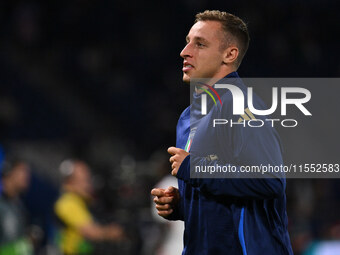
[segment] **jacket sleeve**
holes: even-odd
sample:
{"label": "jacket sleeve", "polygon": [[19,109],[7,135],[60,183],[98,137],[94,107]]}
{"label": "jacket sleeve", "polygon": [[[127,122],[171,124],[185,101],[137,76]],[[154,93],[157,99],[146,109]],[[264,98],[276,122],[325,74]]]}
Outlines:
{"label": "jacket sleeve", "polygon": [[168,216],[167,219],[173,221],[181,220],[184,221],[183,213],[182,208],[182,199],[179,200],[181,201],[179,201],[177,206],[174,209],[173,213]]}

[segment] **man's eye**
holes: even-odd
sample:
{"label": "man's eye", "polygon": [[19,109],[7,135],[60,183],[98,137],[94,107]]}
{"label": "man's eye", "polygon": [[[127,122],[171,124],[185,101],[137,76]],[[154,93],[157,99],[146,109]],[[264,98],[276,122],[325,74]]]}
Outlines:
{"label": "man's eye", "polygon": [[200,47],[204,47],[205,45],[199,42],[197,42],[197,46]]}

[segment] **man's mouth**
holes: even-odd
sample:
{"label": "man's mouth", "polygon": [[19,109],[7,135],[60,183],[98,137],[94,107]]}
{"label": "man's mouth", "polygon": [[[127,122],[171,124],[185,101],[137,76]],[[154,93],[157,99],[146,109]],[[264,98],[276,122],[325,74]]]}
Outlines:
{"label": "man's mouth", "polygon": [[194,66],[188,63],[184,63],[183,66],[182,71],[185,72],[186,72],[194,68]]}

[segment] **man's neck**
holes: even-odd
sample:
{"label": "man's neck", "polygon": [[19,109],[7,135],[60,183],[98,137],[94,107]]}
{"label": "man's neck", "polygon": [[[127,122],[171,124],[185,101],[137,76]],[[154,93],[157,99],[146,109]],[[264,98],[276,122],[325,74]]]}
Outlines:
{"label": "man's neck", "polygon": [[[197,87],[196,85],[195,89],[195,92],[198,94],[202,93],[204,90],[199,88],[204,87],[202,88],[206,87],[208,89],[209,86],[213,86],[215,84],[220,80],[224,78],[234,72],[236,72],[236,70],[231,70],[233,71],[226,73],[228,72],[224,72],[221,74],[219,74],[212,78],[207,78],[203,79],[203,78],[201,79],[205,81],[202,84],[201,82],[199,83],[203,86]],[[205,85],[207,86],[204,86]]]}

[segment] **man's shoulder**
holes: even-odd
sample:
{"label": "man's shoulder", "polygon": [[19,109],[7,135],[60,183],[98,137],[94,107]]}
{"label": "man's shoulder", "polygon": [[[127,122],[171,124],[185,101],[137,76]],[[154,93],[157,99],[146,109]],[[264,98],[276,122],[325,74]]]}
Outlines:
{"label": "man's shoulder", "polygon": [[69,192],[63,192],[60,196],[58,200],[59,201],[77,200],[79,200],[79,198],[76,194]]}
{"label": "man's shoulder", "polygon": [[66,192],[62,194],[56,202],[55,205],[55,207],[58,211],[58,207],[60,209],[64,207],[67,207],[77,205],[82,206],[84,203],[82,199],[77,195],[73,193],[67,192]]}
{"label": "man's shoulder", "polygon": [[73,193],[64,193],[60,197],[55,204],[54,209],[56,215],[61,221],[66,223],[66,224],[74,227],[78,227],[86,224],[92,221],[92,217],[85,203],[82,198],[77,195]]}
{"label": "man's shoulder", "polygon": [[180,116],[180,119],[183,119],[190,118],[190,107],[192,106],[188,106],[188,107],[184,109]]}

